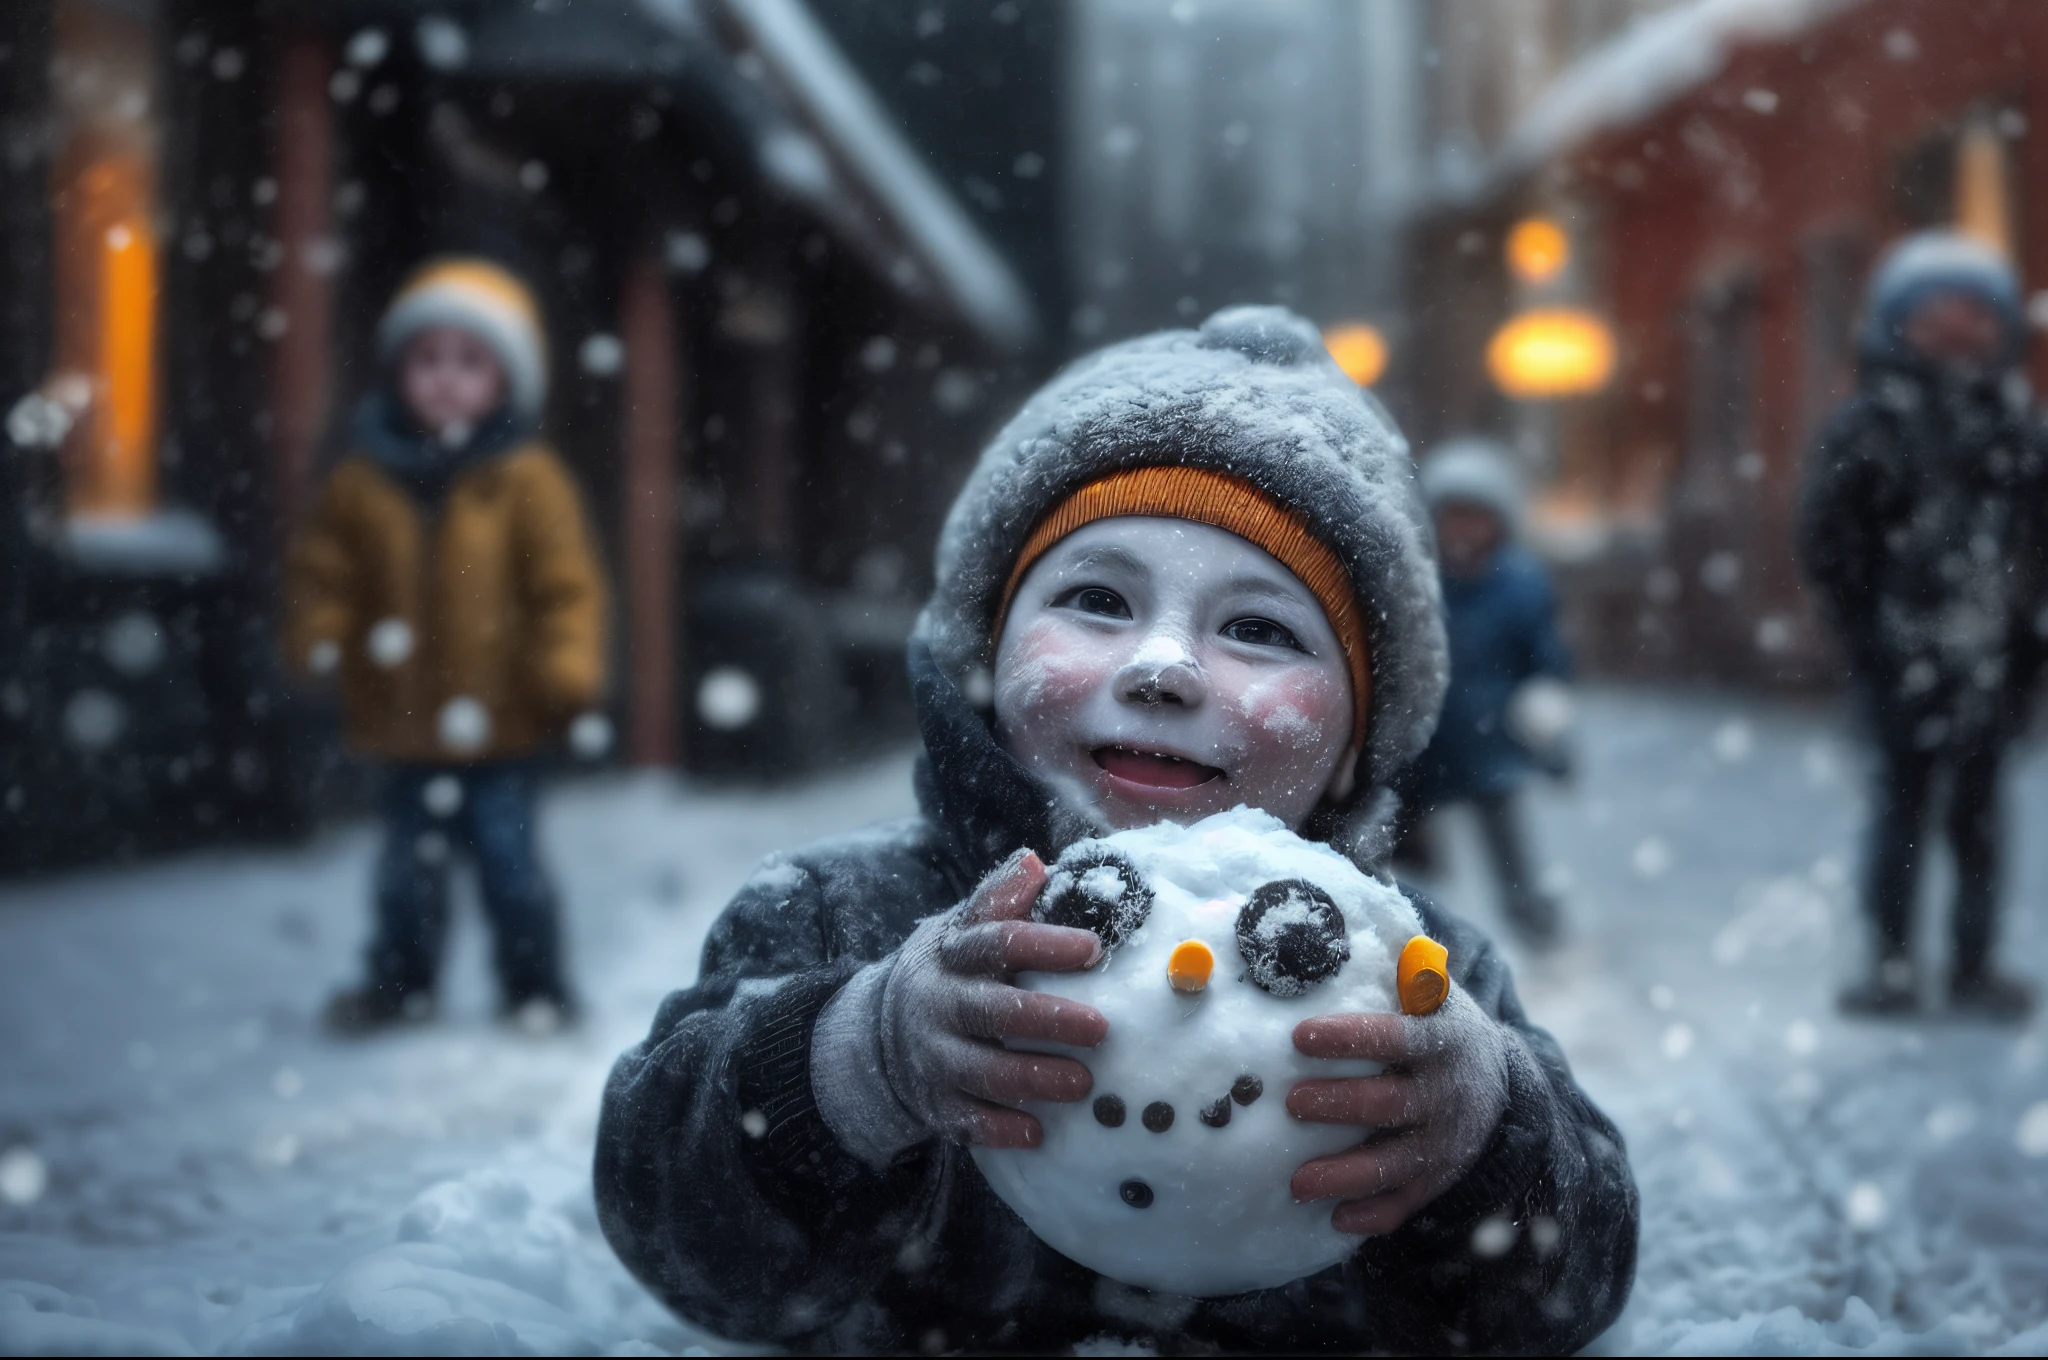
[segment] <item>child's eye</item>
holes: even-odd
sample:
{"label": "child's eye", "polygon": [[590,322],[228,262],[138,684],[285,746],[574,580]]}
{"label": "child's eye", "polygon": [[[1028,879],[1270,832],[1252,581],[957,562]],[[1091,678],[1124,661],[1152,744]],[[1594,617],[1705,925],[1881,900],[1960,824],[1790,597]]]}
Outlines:
{"label": "child's eye", "polygon": [[1129,607],[1123,598],[1114,591],[1102,587],[1084,586],[1073,591],[1054,603],[1088,613],[1107,617],[1126,618],[1132,617]]}
{"label": "child's eye", "polygon": [[1245,644],[1304,650],[1293,633],[1284,626],[1271,620],[1257,617],[1248,617],[1228,623],[1222,630],[1223,636]]}

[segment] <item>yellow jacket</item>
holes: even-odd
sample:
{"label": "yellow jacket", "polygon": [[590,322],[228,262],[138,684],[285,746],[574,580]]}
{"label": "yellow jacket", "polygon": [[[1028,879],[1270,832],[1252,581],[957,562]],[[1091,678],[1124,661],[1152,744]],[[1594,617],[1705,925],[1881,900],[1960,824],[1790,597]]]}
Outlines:
{"label": "yellow jacket", "polygon": [[288,662],[303,674],[338,674],[348,741],[361,754],[399,762],[478,761],[519,755],[555,738],[575,713],[601,700],[607,681],[607,589],[578,492],[569,471],[544,444],[528,442],[456,472],[436,512],[369,458],[354,455],[337,465],[288,559],[285,642]]}

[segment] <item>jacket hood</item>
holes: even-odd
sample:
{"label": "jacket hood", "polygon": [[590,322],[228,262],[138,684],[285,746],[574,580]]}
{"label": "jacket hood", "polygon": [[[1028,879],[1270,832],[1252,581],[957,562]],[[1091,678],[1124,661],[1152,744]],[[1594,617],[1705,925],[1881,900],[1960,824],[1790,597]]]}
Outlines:
{"label": "jacket hood", "polygon": [[1878,263],[1868,287],[1858,344],[1859,356],[1867,366],[1902,368],[1925,367],[1925,362],[1906,345],[1900,330],[1915,307],[1932,292],[1951,290],[1969,294],[1991,307],[2004,322],[2005,344],[1994,366],[2007,369],[2022,360],[2026,341],[2026,326],[2017,278],[2006,260],[1976,239],[1953,231],[1927,231],[1908,236],[1888,249]]}
{"label": "jacket hood", "polygon": [[1041,388],[989,443],[952,508],[939,541],[935,589],[910,643],[911,674],[928,756],[919,781],[929,812],[970,839],[973,858],[1000,857],[1022,842],[1049,854],[1097,830],[1080,810],[1066,808],[1002,750],[992,732],[993,626],[1012,564],[1038,521],[1080,487],[1109,473],[1146,465],[1199,467],[1243,479],[1301,518],[1347,568],[1369,631],[1372,695],[1354,796],[1320,810],[1303,830],[1375,870],[1385,860],[1393,803],[1385,784],[1429,741],[1448,674],[1440,592],[1428,524],[1405,441],[1382,406],[1335,367],[1312,324],[1283,308],[1243,307],[1217,312],[1198,330],[1166,331],[1113,345],[1074,363]]}
{"label": "jacket hood", "polygon": [[1496,440],[1468,436],[1442,444],[1421,461],[1418,473],[1422,494],[1432,510],[1447,503],[1477,504],[1492,512],[1513,536],[1519,534],[1526,507],[1523,480],[1508,449]]}

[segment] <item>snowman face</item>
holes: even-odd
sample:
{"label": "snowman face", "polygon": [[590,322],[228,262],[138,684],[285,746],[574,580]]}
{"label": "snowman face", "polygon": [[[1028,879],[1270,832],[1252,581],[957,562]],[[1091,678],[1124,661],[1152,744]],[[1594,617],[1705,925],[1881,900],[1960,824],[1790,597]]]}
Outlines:
{"label": "snowman face", "polygon": [[1186,1295],[1213,1296],[1275,1286],[1344,1260],[1359,1240],[1331,1228],[1329,1204],[1295,1204],[1288,1181],[1301,1162],[1357,1144],[1365,1129],[1298,1122],[1284,1109],[1287,1090],[1303,1078],[1372,1074],[1375,1064],[1307,1059],[1291,1043],[1295,1024],[1321,1013],[1395,1010],[1395,962],[1400,946],[1421,928],[1407,900],[1326,848],[1297,839],[1268,814],[1240,808],[1183,828],[1163,824],[1077,845],[1061,858],[1038,906],[1039,919],[1096,930],[1105,942],[1105,959],[1084,974],[1022,974],[1017,984],[1094,1005],[1110,1019],[1110,1036],[1095,1050],[1072,1051],[1094,1074],[1093,1098],[1080,1104],[1032,1106],[1046,1133],[1040,1149],[974,1151],[985,1178],[1041,1239],[1078,1262],[1124,1283]]}

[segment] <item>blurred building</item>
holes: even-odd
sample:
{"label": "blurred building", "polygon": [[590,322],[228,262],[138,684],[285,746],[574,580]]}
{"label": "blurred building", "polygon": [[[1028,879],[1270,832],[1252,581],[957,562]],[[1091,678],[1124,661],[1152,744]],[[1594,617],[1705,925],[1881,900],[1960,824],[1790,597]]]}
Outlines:
{"label": "blurred building", "polygon": [[1251,6],[1220,0],[1073,0],[1066,70],[1068,338],[1076,347],[1198,319],[1229,303],[1283,302],[1322,324],[1345,368],[1375,388],[1422,443],[1476,417],[1499,424],[1504,412],[1485,406],[1479,357],[1497,317],[1498,271],[1486,268],[1461,228],[1443,240],[1445,221],[1465,215],[1492,184],[1494,160],[1520,117],[1565,67],[1633,18],[1674,0],[1276,0]]}
{"label": "blurred building", "polygon": [[1163,326],[1191,324],[1224,304],[1274,301],[1298,308],[1325,325],[1364,320],[1384,329],[1396,323],[1397,225],[1412,181],[1421,7],[1406,0],[1360,6],[1339,0],[1278,0],[1249,6],[1222,0],[1074,0],[1067,57],[1066,94],[1067,253],[1073,294],[1067,334],[1079,348]]}
{"label": "blurred building", "polygon": [[[899,649],[926,586],[935,527],[986,426],[1044,358],[1037,307],[1003,250],[901,131],[901,120],[812,12],[789,0],[17,0],[0,9],[0,90],[4,90],[0,406],[9,412],[0,497],[0,867],[49,863],[301,824],[336,760],[318,700],[281,682],[272,643],[280,551],[333,449],[331,431],[368,384],[368,340],[384,297],[420,258],[448,250],[484,251],[533,278],[547,307],[556,380],[548,427],[588,490],[619,589],[620,758],[757,774],[802,768],[907,722]],[[969,81],[957,108],[1003,106],[1018,129],[1053,98],[1051,7],[1015,2],[1000,15],[915,36],[934,71],[1017,32],[1010,89]]]}
{"label": "blurred building", "polygon": [[[1503,129],[1468,190],[1426,218],[1411,280],[1414,302],[1456,296],[1463,331],[1428,358],[1422,406],[1444,421],[1532,434],[1548,486],[1535,523],[1541,544],[1564,565],[1574,626],[1596,667],[1616,672],[1806,686],[1829,679],[1834,667],[1791,555],[1791,525],[1800,461],[1818,423],[1854,380],[1851,336],[1869,264],[1888,241],[1916,227],[1958,224],[2009,251],[2024,280],[2042,278],[2048,254],[2028,187],[2043,177],[2048,103],[2037,74],[2048,57],[2048,9],[1998,0],[1958,7],[1931,0],[1693,0],[1629,22],[1555,74]],[[1595,393],[1557,402],[1507,401],[1477,361],[1489,332],[1521,308],[1560,299],[1589,310],[1612,328],[1614,376]],[[1503,257],[1513,224],[1532,218],[1563,227],[1572,264],[1540,288],[1515,280]]]}

